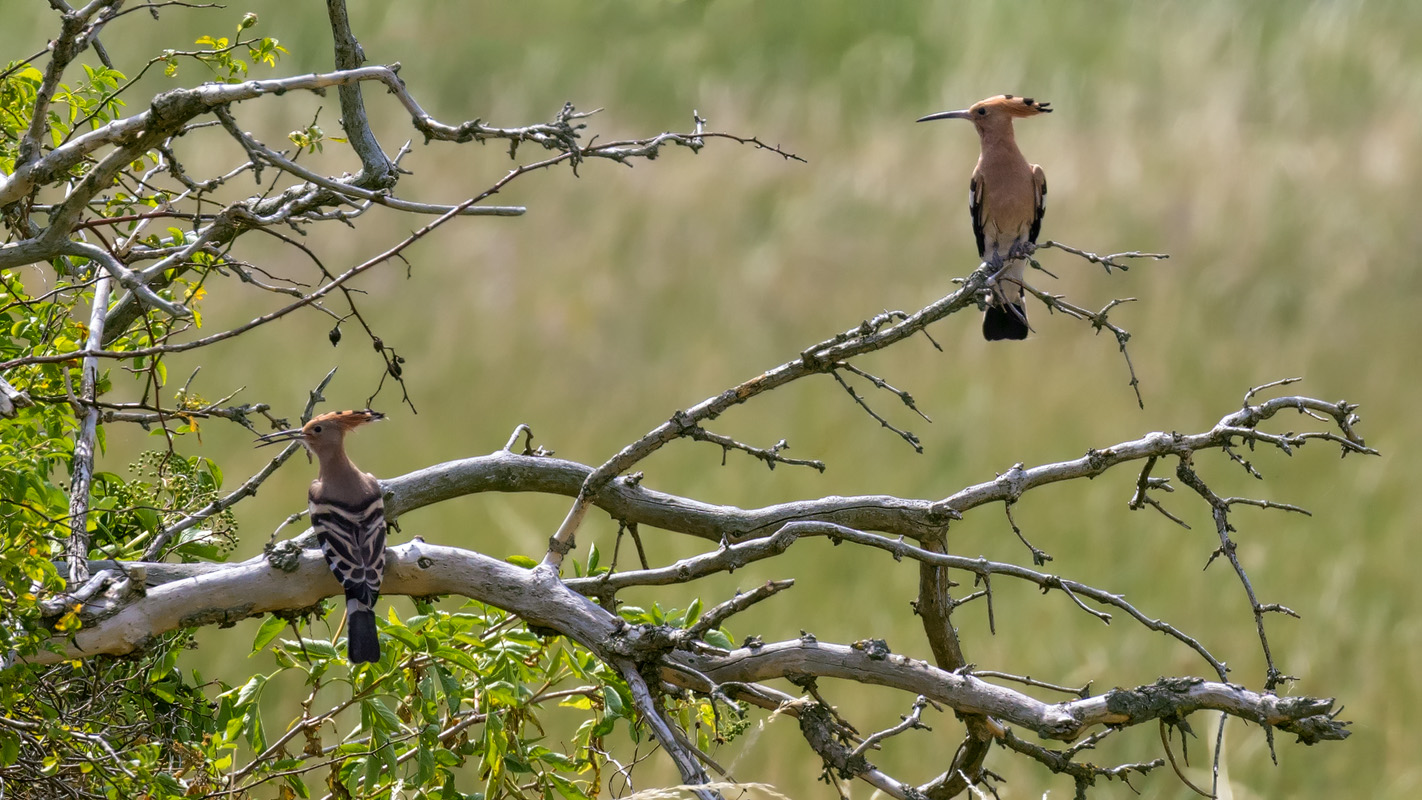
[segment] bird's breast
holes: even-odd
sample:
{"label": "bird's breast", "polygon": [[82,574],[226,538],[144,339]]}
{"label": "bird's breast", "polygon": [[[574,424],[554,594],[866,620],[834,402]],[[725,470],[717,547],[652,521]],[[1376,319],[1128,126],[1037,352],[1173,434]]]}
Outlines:
{"label": "bird's breast", "polygon": [[982,170],[982,217],[985,245],[997,244],[1004,251],[1012,242],[1026,237],[1036,214],[1035,190],[1030,166],[1018,157],[1020,163],[1004,162],[984,164]]}

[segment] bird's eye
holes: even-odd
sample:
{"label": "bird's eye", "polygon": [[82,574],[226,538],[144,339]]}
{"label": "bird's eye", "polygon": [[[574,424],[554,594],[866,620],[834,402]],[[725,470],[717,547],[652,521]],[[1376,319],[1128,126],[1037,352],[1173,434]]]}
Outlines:
{"label": "bird's eye", "polygon": [[319,425],[312,428],[312,432],[316,434],[317,434],[321,433],[322,429]]}
{"label": "bird's eye", "polygon": [[986,113],[986,109],[985,107],[983,108],[979,108],[976,112],[980,115],[985,115]]}

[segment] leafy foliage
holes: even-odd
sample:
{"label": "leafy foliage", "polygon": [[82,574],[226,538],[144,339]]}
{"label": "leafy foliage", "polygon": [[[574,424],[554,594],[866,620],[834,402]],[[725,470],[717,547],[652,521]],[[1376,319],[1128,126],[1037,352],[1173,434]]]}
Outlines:
{"label": "leafy foliage", "polygon": [[[59,646],[92,622],[61,573],[70,546],[76,437],[88,406],[99,409],[95,445],[103,450],[107,426],[126,421],[150,430],[152,447],[132,456],[127,474],[94,471],[84,518],[91,559],[225,561],[239,535],[218,462],[182,452],[214,414],[252,428],[247,416],[266,406],[219,407],[186,384],[174,390],[161,349],[176,334],[200,329],[211,278],[245,269],[224,250],[197,248],[152,283],[160,298],[181,303],[193,314],[186,320],[146,312],[107,332],[104,349],[133,356],[102,361],[92,401],[76,396],[83,372],[78,358],[41,360],[86,349],[99,265],[77,254],[0,272],[0,361],[23,361],[3,377],[34,401],[0,424],[0,646],[9,655],[0,674],[0,793],[34,797],[309,797],[323,785],[336,797],[553,798],[580,800],[599,795],[608,767],[608,737],[644,737],[624,680],[589,652],[560,638],[542,638],[505,612],[473,603],[451,608],[432,599],[417,602],[418,614],[401,620],[393,608],[381,623],[383,659],[352,670],[323,605],[303,615],[267,617],[255,636],[251,663],[271,666],[237,686],[214,681],[182,665],[184,651],[196,646],[187,633],[155,637],[130,658],[93,658],[41,668],[24,658]],[[69,236],[87,242],[102,227],[161,256],[195,244],[197,233],[175,226],[147,228],[187,195],[200,196],[208,188],[182,174],[171,155],[159,147],[132,159],[87,205],[88,219]],[[118,119],[133,80],[108,66],[84,64],[80,81],[59,84],[45,106],[43,153]],[[273,67],[287,50],[271,37],[241,38],[258,20],[250,13],[237,25],[237,37],[198,37],[196,50],[166,50],[148,63],[176,79],[185,60],[203,66],[203,78],[224,84],[245,81],[254,67]],[[0,172],[13,173],[43,94],[44,71],[34,65],[12,61],[0,75]],[[742,729],[738,712],[701,699],[666,696],[661,701],[708,749]],[[700,604],[684,611],[622,609],[630,623],[690,625]],[[31,235],[36,204],[33,198],[4,210],[11,242]],[[91,175],[100,157],[86,153],[44,188],[60,188]],[[298,149],[316,154],[331,138],[314,122],[289,136]],[[119,577],[106,591],[143,592],[141,576]],[[289,706],[271,688],[300,686],[306,700]],[[595,548],[585,569],[589,575],[605,572]],[[156,179],[171,172],[177,187]]]}

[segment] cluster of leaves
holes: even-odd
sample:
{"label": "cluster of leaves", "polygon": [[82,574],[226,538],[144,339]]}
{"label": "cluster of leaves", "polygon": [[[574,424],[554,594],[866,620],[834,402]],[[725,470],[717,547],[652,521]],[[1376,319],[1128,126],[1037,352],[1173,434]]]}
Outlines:
{"label": "cluster of leaves", "polygon": [[[23,409],[0,429],[0,596],[0,648],[31,654],[47,635],[40,603],[64,586],[52,562],[62,551],[70,532],[69,498],[60,476],[73,460],[74,434],[78,424],[74,411],[67,403],[42,403]],[[84,337],[83,326],[72,318],[71,300],[56,292],[47,299],[30,296],[16,274],[0,272],[0,360],[45,349],[72,348]],[[62,363],[32,367],[26,374],[12,373],[8,379],[23,378],[32,397],[55,396],[63,399],[74,382],[73,365]]]}
{"label": "cluster of leaves", "polygon": [[6,712],[0,723],[0,795],[27,797],[177,797],[183,784],[209,769],[190,743],[201,741],[214,726],[214,715],[196,674],[186,681],[176,664],[188,641],[180,635],[155,643],[142,661],[89,660],[37,670],[12,669],[0,672],[0,705]]}
{"label": "cluster of leaves", "polygon": [[[129,468],[139,477],[127,481],[113,473],[95,473],[95,486],[102,481],[106,484],[102,492],[106,504],[93,506],[95,533],[90,545],[122,559],[139,559],[150,541],[167,526],[175,523],[193,509],[204,507],[217,498],[223,481],[220,465],[205,456],[185,456],[169,451],[145,451]],[[188,560],[222,561],[236,544],[236,515],[229,508],[182,532],[164,553]]]}
{"label": "cluster of leaves", "polygon": [[[111,122],[125,105],[118,94],[125,77],[122,73],[109,67],[82,65],[86,80],[75,85],[61,84],[53,96],[47,111],[47,127],[51,144],[58,145],[69,139],[77,132],[94,129]],[[0,153],[0,171],[12,172],[21,138],[30,127],[33,110],[43,78],[40,70],[26,62],[10,62],[0,74]]]}
{"label": "cluster of leaves", "polygon": [[[624,735],[639,743],[644,735],[635,720],[630,692],[620,676],[585,650],[559,638],[542,639],[506,612],[472,602],[450,611],[420,599],[414,615],[402,620],[393,607],[381,622],[382,660],[353,670],[341,655],[342,642],[310,636],[283,637],[301,631],[300,621],[269,617],[255,636],[254,651],[269,650],[278,666],[220,694],[212,733],[204,740],[203,755],[215,769],[231,778],[225,788],[242,796],[272,781],[292,796],[309,797],[313,779],[323,781],[338,796],[396,796],[487,799],[536,797],[584,800],[600,793],[610,736]],[[667,697],[666,708],[699,736],[700,746],[708,750],[744,729],[744,719],[704,700]],[[279,736],[260,700],[269,686],[290,685],[298,677],[307,693],[299,717],[286,721]],[[236,761],[245,751],[253,754],[243,765]],[[333,742],[327,729],[341,733]]]}
{"label": "cluster of leaves", "polygon": [[[71,533],[69,482],[72,477],[75,435],[86,407],[74,401],[82,383],[78,359],[9,369],[3,377],[35,402],[0,422],[0,657],[8,667],[0,672],[0,795],[74,796],[79,786],[94,796],[135,797],[179,785],[211,767],[192,744],[210,734],[216,719],[206,694],[212,688],[197,674],[181,674],[176,663],[187,637],[166,637],[150,643],[141,658],[34,667],[19,662],[82,627],[78,604],[67,599],[60,568]],[[177,436],[197,429],[191,421],[158,425],[156,447],[133,458],[131,478],[104,470],[94,473],[86,525],[94,557],[136,558],[163,528],[213,500],[223,485],[221,468],[208,458],[176,452]],[[88,338],[87,315],[97,266],[82,258],[63,258],[43,265],[0,271],[0,361],[81,350]],[[122,112],[126,76],[103,65],[82,65],[84,78],[76,84],[60,83],[47,107],[41,148],[57,147],[79,133],[105,125]],[[44,74],[29,63],[12,62],[0,71],[0,172],[13,173],[20,143],[31,125]],[[161,164],[158,152],[139,159],[91,207],[97,217],[132,215],[157,208],[170,198],[142,178]],[[162,358],[136,358],[115,369],[101,369],[95,391],[102,408],[117,387],[142,396],[136,407],[156,406],[169,389]],[[169,546],[185,559],[222,560],[231,546],[234,521],[230,513],[209,518]],[[173,333],[172,322],[155,315],[111,338],[104,346],[119,352],[151,346]],[[5,222],[11,240],[26,238],[29,207],[19,204],[6,210]],[[200,282],[177,280],[161,292],[190,305],[201,298]],[[82,160],[54,180],[58,188],[87,174],[94,161]],[[173,229],[143,239],[149,245],[184,243],[185,232]],[[106,429],[101,415],[95,446],[102,453],[107,447]],[[193,399],[178,396],[168,408],[182,409]],[[270,58],[280,50],[274,42],[261,46]]]}
{"label": "cluster of leaves", "polygon": [[[582,800],[599,795],[608,779],[610,736],[650,752],[628,688],[619,675],[580,646],[531,633],[518,619],[475,603],[451,609],[418,600],[415,615],[402,619],[393,608],[381,623],[383,659],[352,669],[324,607],[307,616],[266,618],[254,638],[253,665],[270,659],[275,668],[229,684],[180,665],[182,653],[195,645],[186,633],[157,637],[132,656],[33,667],[23,658],[57,645],[85,624],[61,574],[71,532],[69,484],[74,470],[75,435],[89,406],[79,398],[81,363],[76,359],[10,368],[3,377],[35,402],[0,424],[0,719],[0,796],[177,798],[221,793],[235,797],[307,797],[323,783],[334,797],[559,798]],[[161,354],[99,362],[97,450],[106,450],[106,414],[122,410],[151,432],[154,446],[129,458],[129,475],[99,469],[92,477],[86,522],[91,557],[137,561],[171,527],[221,495],[224,474],[218,462],[179,450],[196,443],[202,399],[186,385],[174,392]],[[83,350],[98,266],[82,257],[70,256],[0,273],[0,361]],[[138,157],[94,198],[74,238],[91,243],[115,236],[164,255],[194,242],[194,232],[149,223],[202,193],[161,148]],[[242,266],[212,252],[196,252],[149,285],[166,299],[181,302],[193,312],[192,322],[146,313],[106,331],[104,349],[121,353],[154,347],[200,322],[208,277]],[[109,67],[85,67],[83,82],[58,88],[47,107],[43,151],[112,120],[125,106],[120,96],[136,81]],[[165,51],[148,63],[175,76],[183,59],[203,64],[207,80],[244,81],[250,65],[272,65],[287,51],[272,38],[242,39],[257,18],[246,15],[233,38],[202,36],[195,51]],[[12,172],[42,87],[43,72],[27,63],[12,63],[0,73],[0,171]],[[746,725],[738,710],[703,699],[666,695],[662,706],[709,752]],[[235,542],[236,521],[229,510],[186,527],[159,556],[222,562]],[[701,613],[699,602],[684,610],[625,606],[619,612],[632,624],[688,627]],[[21,201],[3,210],[9,241],[28,238],[42,209]],[[290,136],[297,148],[316,153],[329,140],[315,122]],[[48,187],[59,193],[93,169],[93,157],[79,160]],[[578,574],[606,573],[596,549]],[[712,644],[731,647],[724,630],[706,636]],[[163,173],[171,173],[181,187],[163,188]]]}
{"label": "cluster of leaves", "polygon": [[[392,607],[381,621],[382,660],[352,669],[339,636],[340,609],[314,608],[312,618],[267,617],[254,636],[253,658],[270,658],[276,667],[234,686],[179,668],[179,655],[192,644],[187,636],[164,637],[137,659],[93,659],[35,671],[12,669],[0,673],[0,792],[23,786],[40,796],[180,798],[221,793],[235,797],[308,797],[323,784],[338,797],[452,798],[456,800],[539,797],[587,800],[600,794],[614,737],[643,742],[629,689],[617,673],[583,649],[560,638],[541,638],[507,613],[474,602],[446,611],[430,600],[416,600],[416,614],[403,619]],[[664,710],[695,734],[698,747],[709,753],[747,728],[740,710],[699,698],[666,696]],[[627,609],[623,616],[640,625],[695,621],[695,610]]]}
{"label": "cluster of leaves", "polygon": [[[0,428],[0,589],[7,601],[0,613],[0,644],[22,655],[33,651],[49,633],[39,605],[63,588],[52,562],[63,555],[70,528],[68,486],[80,408],[73,402],[81,382],[78,360],[25,366],[8,372],[4,378],[37,402]],[[161,423],[162,448],[139,454],[130,466],[135,478],[101,471],[94,474],[87,528],[96,556],[135,559],[163,528],[214,499],[222,485],[222,469],[212,460],[175,451],[176,436],[198,432],[195,418]],[[92,299],[96,265],[80,257],[52,260],[50,272],[38,267],[0,271],[0,360],[81,350],[89,334],[83,318]],[[109,124],[125,105],[119,95],[131,84],[118,69],[81,64],[85,78],[74,84],[60,83],[46,107],[44,147],[58,146],[79,132]],[[174,334],[176,325],[201,325],[202,281],[224,261],[202,252],[181,267],[196,271],[161,282],[160,295],[186,304],[195,313],[191,324],[152,315],[110,337],[104,347],[119,352],[149,347]],[[20,142],[31,126],[44,74],[28,62],[10,62],[0,74],[0,172],[13,172]],[[91,209],[99,219],[135,217],[169,203],[171,194],[145,178],[165,164],[159,153],[152,152],[132,162],[114,186],[97,197]],[[228,512],[186,532],[171,548],[185,558],[221,559],[230,548],[235,522]],[[240,45],[255,62],[271,64],[285,51],[274,39],[258,39],[228,45],[206,37],[210,48],[194,57],[229,75],[246,75],[246,64],[231,55]],[[125,365],[143,394],[138,407],[161,407],[169,377],[162,357],[137,357]],[[117,226],[150,247],[180,247],[191,235],[177,228],[143,235],[135,218]],[[13,238],[25,238],[29,208],[9,208],[5,221]],[[93,159],[82,159],[55,182],[80,179],[92,167]],[[95,390],[101,404],[114,387],[110,370],[103,370]],[[167,408],[181,412],[195,401],[183,389]],[[107,442],[102,417],[95,446],[102,450]],[[250,14],[238,26],[238,34],[257,22]],[[67,616],[60,628],[73,628],[77,621]]]}
{"label": "cluster of leaves", "polygon": [[246,79],[249,71],[249,63],[233,55],[244,49],[252,62],[271,67],[288,51],[275,38],[265,37],[244,40],[240,39],[241,33],[257,24],[258,16],[254,13],[246,13],[237,26],[238,40],[232,41],[226,37],[202,36],[194,43],[207,49],[196,51],[165,50],[158,60],[164,64],[164,73],[169,77],[176,77],[182,57],[194,59],[208,69],[212,78],[218,82],[237,83]]}
{"label": "cluster of leaves", "polygon": [[[0,428],[0,592],[9,600],[0,614],[0,640],[28,654],[46,633],[35,614],[40,600],[62,588],[52,561],[63,557],[70,530],[68,483],[80,410],[72,402],[81,380],[77,361],[29,365],[9,372],[5,377],[37,402]],[[184,456],[171,448],[176,437],[193,427],[172,424],[163,431],[165,448],[142,453],[131,466],[137,475],[131,478],[104,471],[95,472],[86,528],[98,557],[131,558],[142,556],[144,546],[167,525],[214,499],[223,484],[219,465],[202,456]],[[93,298],[86,282],[58,277],[52,290],[40,293],[28,292],[21,271],[0,271],[0,361],[27,355],[67,352],[80,348],[89,333],[77,313]],[[229,548],[234,519],[219,515],[178,543],[179,552],[188,557],[220,558]],[[162,392],[167,378],[159,360],[134,359],[135,374],[149,393]],[[140,331],[120,338],[109,346],[123,350],[147,345],[151,340],[149,332]],[[100,400],[114,388],[109,371],[103,371],[95,389]],[[106,443],[105,426],[99,425],[96,446],[102,450]]]}

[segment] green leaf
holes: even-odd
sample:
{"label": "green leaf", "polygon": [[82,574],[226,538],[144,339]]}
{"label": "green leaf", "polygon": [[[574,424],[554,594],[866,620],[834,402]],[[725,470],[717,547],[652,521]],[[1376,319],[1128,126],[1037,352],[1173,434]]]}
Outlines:
{"label": "green leaf", "polygon": [[603,686],[602,690],[606,711],[609,716],[625,716],[625,708],[623,704],[621,696],[615,688],[611,686]]}
{"label": "green leaf", "polygon": [[611,716],[604,716],[593,726],[590,732],[591,737],[598,738],[608,735],[614,730],[616,722],[616,718]]}
{"label": "green leaf", "polygon": [[577,784],[562,777],[556,774],[548,774],[559,794],[563,797],[569,800],[590,800],[589,796],[577,786]]}
{"label": "green leaf", "polygon": [[577,766],[576,760],[570,756],[538,746],[535,746],[532,750],[533,757],[537,760],[561,769],[574,770]]}
{"label": "green leaf", "polygon": [[339,654],[336,648],[331,642],[321,639],[307,638],[303,637],[299,642],[292,640],[282,640],[282,645],[294,654],[300,654],[304,650],[310,657],[320,659],[339,659]]}
{"label": "green leaf", "polygon": [[381,700],[377,698],[373,698],[362,701],[362,716],[371,723],[372,732],[379,731],[397,732],[401,730],[401,724],[397,715]]}
{"label": "green leaf", "polygon": [[285,775],[286,782],[299,797],[310,799],[311,795],[309,790],[298,774]]}
{"label": "green leaf", "polygon": [[442,665],[436,662],[434,668],[442,687],[451,717],[457,713],[462,703],[464,694],[463,687]]}
{"label": "green leaf", "polygon": [[287,621],[274,615],[270,615],[263,622],[254,639],[252,651],[254,653],[262,650],[276,638],[287,626]]}
{"label": "green leaf", "polygon": [[399,768],[398,757],[396,749],[386,736],[382,733],[373,734],[373,739],[379,742],[378,755],[383,759],[388,774],[393,777]]}
{"label": "green leaf", "polygon": [[200,462],[205,472],[211,477],[213,484],[211,488],[216,489],[221,488],[223,481],[223,472],[219,465],[214,461],[206,457],[202,457]]}
{"label": "green leaf", "polygon": [[246,724],[244,728],[248,741],[254,750],[259,752],[265,749],[267,745],[264,726],[260,712],[260,704],[254,703],[249,708],[246,715]]}
{"label": "green leaf", "polygon": [[592,706],[591,698],[580,694],[578,695],[572,695],[565,698],[559,703],[559,706],[575,708],[583,710],[590,710]]}
{"label": "green leaf", "polygon": [[436,765],[434,755],[438,745],[437,737],[439,730],[439,726],[431,724],[426,726],[421,732],[420,743],[417,753],[417,772],[415,782],[420,785],[426,784],[434,777]]}
{"label": "green leaf", "polygon": [[365,767],[363,781],[363,785],[368,793],[373,793],[374,789],[378,784],[382,768],[381,760],[373,755],[364,759]]}
{"label": "green leaf", "polygon": [[409,648],[414,649],[422,647],[424,643],[423,638],[402,625],[391,625],[382,629],[382,632],[396,639]]}
{"label": "green leaf", "polygon": [[446,661],[454,663],[472,672],[477,673],[481,671],[480,665],[466,653],[451,647],[439,647],[435,654]]}
{"label": "green leaf", "polygon": [[709,630],[702,639],[708,644],[726,650],[731,650],[735,649],[734,643],[725,631],[721,629]]}
{"label": "green leaf", "polygon": [[148,685],[148,691],[152,694],[165,702],[171,703],[176,702],[176,694],[173,689],[175,682],[171,681],[165,681]]}
{"label": "green leaf", "polygon": [[237,694],[235,702],[238,708],[244,707],[258,699],[265,684],[267,679],[265,675],[258,674],[249,679],[241,688]]}

